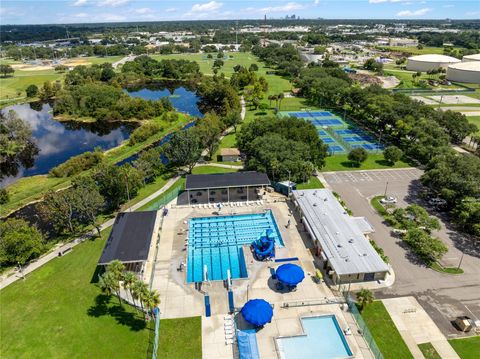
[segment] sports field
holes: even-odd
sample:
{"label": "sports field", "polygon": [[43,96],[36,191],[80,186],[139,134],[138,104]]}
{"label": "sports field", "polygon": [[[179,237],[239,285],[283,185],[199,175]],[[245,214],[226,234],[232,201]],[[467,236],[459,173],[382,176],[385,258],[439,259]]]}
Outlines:
{"label": "sports field", "polygon": [[328,111],[323,110],[307,111],[309,110],[301,111],[284,111],[279,113],[279,116],[291,116],[303,119],[309,121],[317,127],[318,133],[323,142],[328,145],[329,150],[331,154],[344,154],[355,148],[363,148],[371,153],[377,153],[385,147],[376,141],[372,136],[366,133],[355,125]]}

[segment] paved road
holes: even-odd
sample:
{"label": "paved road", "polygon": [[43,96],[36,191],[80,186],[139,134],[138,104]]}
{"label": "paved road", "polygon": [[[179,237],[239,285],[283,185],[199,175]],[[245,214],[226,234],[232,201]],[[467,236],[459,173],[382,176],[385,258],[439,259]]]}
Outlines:
{"label": "paved road", "polygon": [[455,276],[436,272],[419,264],[410,254],[399,239],[392,236],[389,227],[383,224],[383,220],[370,205],[370,200],[373,196],[383,194],[388,181],[387,194],[395,196],[399,199],[398,205],[402,206],[419,201],[416,194],[420,186],[419,180],[422,170],[413,169],[362,171],[327,173],[323,175],[330,188],[340,194],[355,215],[366,216],[375,228],[375,233],[371,236],[384,250],[388,256],[396,274],[396,281],[392,287],[376,293],[379,298],[410,295],[415,296],[446,336],[452,336],[459,334],[451,325],[449,321],[453,319],[458,315],[466,315],[480,320],[480,249],[464,245],[471,242],[446,226],[442,219],[442,230],[435,234],[448,244],[449,251],[444,258],[445,265],[457,266],[462,255],[461,249],[466,252],[462,264],[465,273],[459,276]]}
{"label": "paved road", "polygon": [[119,66],[124,64],[125,63],[129,61],[133,61],[137,56],[138,55],[129,55],[121,59],[120,60],[113,63],[112,66],[115,69]]}

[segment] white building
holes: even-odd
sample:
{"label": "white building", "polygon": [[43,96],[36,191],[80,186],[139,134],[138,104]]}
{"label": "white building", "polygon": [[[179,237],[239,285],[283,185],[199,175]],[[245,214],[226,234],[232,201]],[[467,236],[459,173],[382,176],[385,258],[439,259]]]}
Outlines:
{"label": "white building", "polygon": [[472,61],[468,62],[462,62],[450,65],[447,70],[446,78],[450,81],[480,84],[480,61]]}
{"label": "white building", "polygon": [[318,255],[322,261],[323,269],[331,280],[338,285],[353,282],[361,282],[379,280],[385,280],[389,267],[382,259],[370,243],[366,235],[375,231],[365,217],[351,217],[338,201],[329,189],[315,189],[311,190],[293,190],[293,196],[295,205],[301,216],[303,225],[315,244]]}
{"label": "white building", "polygon": [[415,71],[426,72],[431,70],[435,70],[440,68],[444,68],[446,69],[449,65],[461,62],[461,60],[455,58],[450,56],[434,54],[430,54],[426,55],[421,55],[409,57],[406,68],[411,71]]}
{"label": "white building", "polygon": [[467,55],[463,56],[462,62],[463,60],[463,62],[480,61],[480,54],[473,54],[471,55]]}

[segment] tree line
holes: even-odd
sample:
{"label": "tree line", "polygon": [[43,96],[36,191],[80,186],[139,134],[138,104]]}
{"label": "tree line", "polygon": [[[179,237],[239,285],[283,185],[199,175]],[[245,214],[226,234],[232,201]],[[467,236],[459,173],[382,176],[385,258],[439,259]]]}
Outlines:
{"label": "tree line", "polygon": [[393,144],[411,158],[426,166],[426,171],[422,178],[422,182],[431,189],[433,193],[445,199],[454,219],[466,232],[478,234],[479,203],[480,193],[480,157],[458,154],[451,148],[451,144],[460,144],[465,137],[477,131],[477,127],[469,123],[466,117],[460,113],[452,111],[439,111],[398,92],[394,94],[376,85],[362,88],[346,78],[344,72],[337,68],[326,68],[315,65],[310,65],[301,71],[299,77],[295,79],[296,85],[301,88],[301,92],[312,104],[339,112],[376,135],[382,141]]}

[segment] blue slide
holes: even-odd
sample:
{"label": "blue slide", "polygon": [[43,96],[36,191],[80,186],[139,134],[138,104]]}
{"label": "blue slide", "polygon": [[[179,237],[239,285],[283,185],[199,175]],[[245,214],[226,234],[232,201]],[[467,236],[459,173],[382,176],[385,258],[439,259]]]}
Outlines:
{"label": "blue slide", "polygon": [[270,236],[274,231],[270,228],[266,230],[265,235],[261,235],[260,238],[252,243],[252,246],[254,250],[254,253],[257,259],[262,261],[271,257],[274,257],[275,251],[275,240]]}

